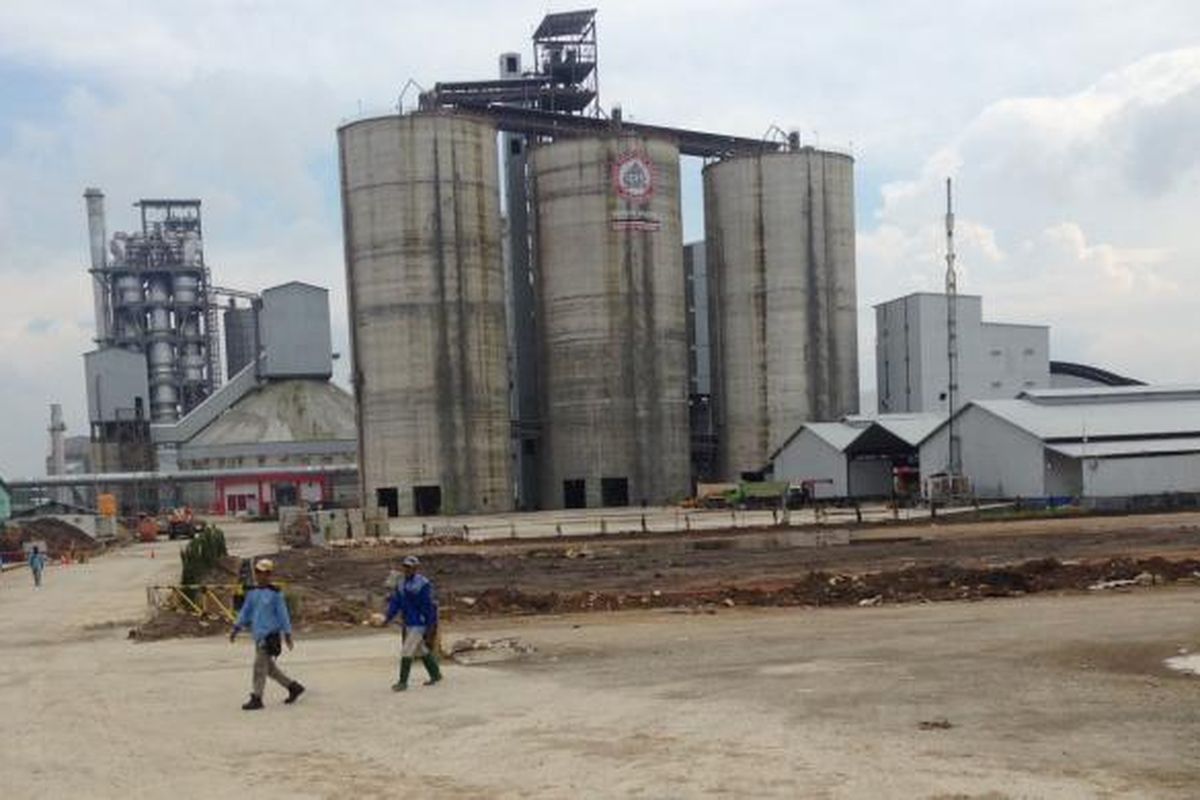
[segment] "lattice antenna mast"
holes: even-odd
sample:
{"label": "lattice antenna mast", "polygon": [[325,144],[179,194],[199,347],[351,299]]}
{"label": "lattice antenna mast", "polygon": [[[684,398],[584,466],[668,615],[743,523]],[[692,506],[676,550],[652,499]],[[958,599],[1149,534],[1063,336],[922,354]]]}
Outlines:
{"label": "lattice antenna mast", "polygon": [[948,405],[949,423],[949,454],[948,473],[953,477],[961,474],[961,445],[954,417],[958,396],[957,278],[955,263],[956,258],[954,246],[954,215],[952,205],[952,187],[951,178],[946,178],[946,261],[945,290],[947,302]]}

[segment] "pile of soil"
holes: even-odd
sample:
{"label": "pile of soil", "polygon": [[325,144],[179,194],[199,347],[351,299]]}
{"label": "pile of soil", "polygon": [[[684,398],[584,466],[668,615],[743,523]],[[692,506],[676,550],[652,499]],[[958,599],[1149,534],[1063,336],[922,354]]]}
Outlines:
{"label": "pile of soil", "polygon": [[1042,559],[996,568],[969,568],[947,563],[862,574],[815,571],[798,581],[788,583],[744,581],[705,589],[634,592],[530,592],[511,587],[488,589],[474,596],[445,592],[443,603],[452,606],[454,615],[541,614],[668,607],[707,608],[742,606],[872,606],[884,604],[1011,597],[1040,592],[1084,591],[1110,581],[1129,581],[1151,586],[1179,582],[1200,583],[1200,560],[1133,559],[1121,558],[1089,563],[1066,563],[1053,559]]}
{"label": "pile of soil", "polygon": [[49,557],[56,558],[72,553],[94,553],[102,549],[102,545],[82,530],[60,520],[49,518],[38,518],[9,525],[0,537],[0,551],[9,552],[20,551],[26,542],[45,541]]}
{"label": "pile of soil", "polygon": [[136,641],[153,641],[172,638],[201,637],[219,634],[227,634],[229,630],[229,623],[219,618],[205,618],[173,609],[158,609],[150,619],[129,631],[129,638]]}
{"label": "pile of soil", "polygon": [[[816,547],[810,535],[778,530],[694,534],[663,534],[415,546],[374,541],[368,546],[291,549],[274,556],[277,578],[293,602],[295,626],[301,631],[351,629],[365,625],[372,614],[382,610],[390,593],[387,580],[403,556],[419,552],[423,571],[436,584],[443,619],[656,608],[669,608],[711,613],[730,606],[858,606],[1016,596],[1033,593],[1085,591],[1101,583],[1118,590],[1200,579],[1200,526],[1157,521],[1113,529],[1057,528],[1051,533],[1014,527],[962,534],[874,535]],[[159,623],[166,630],[200,633],[225,631],[224,624],[211,631],[195,622]]]}

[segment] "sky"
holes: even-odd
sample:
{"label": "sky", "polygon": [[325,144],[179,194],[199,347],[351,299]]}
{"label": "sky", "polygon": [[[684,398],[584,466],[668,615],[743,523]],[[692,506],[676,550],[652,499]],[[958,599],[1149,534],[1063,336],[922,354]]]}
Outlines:
{"label": "sky", "polygon": [[[855,155],[860,372],[868,402],[874,390],[874,304],[912,291],[941,289],[944,273],[944,179],[954,177],[961,292],[983,295],[985,320],[1050,324],[1051,358],[1089,363],[1151,382],[1200,384],[1200,338],[1193,276],[1200,255],[1200,5],[1191,0],[1118,3],[1101,0],[906,1],[597,0],[601,103],[622,106],[626,119],[761,137],[772,126],[799,130],[805,143],[851,151]],[[336,350],[348,349],[335,131],[349,117],[395,109],[404,84],[493,77],[500,51],[530,52],[530,34],[545,13],[577,6],[547,2],[227,0],[168,4],[130,0],[6,0],[0,6],[0,477],[43,475],[50,402],[61,402],[71,434],[87,431],[82,357],[94,334],[83,188],[97,185],[107,196],[108,232],[134,228],[134,200],[158,195],[202,198],[206,259],[218,284],[255,290],[296,278],[330,288]],[[699,165],[689,158],[683,170],[685,238],[703,237]]]}

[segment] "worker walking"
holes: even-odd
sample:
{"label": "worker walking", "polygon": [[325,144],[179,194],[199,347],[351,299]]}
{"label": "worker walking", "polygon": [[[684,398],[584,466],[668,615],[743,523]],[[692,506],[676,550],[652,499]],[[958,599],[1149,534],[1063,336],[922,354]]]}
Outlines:
{"label": "worker walking", "polygon": [[423,575],[418,572],[419,559],[411,554],[402,560],[404,577],[397,584],[390,598],[384,624],[390,623],[397,615],[401,615],[403,628],[399,680],[391,688],[397,692],[406,690],[414,658],[421,657],[429,677],[424,685],[434,685],[443,678],[434,652],[438,620],[433,584]]}
{"label": "worker walking", "polygon": [[293,649],[293,644],[290,617],[282,592],[271,583],[274,565],[269,559],[261,559],[254,566],[255,588],[248,592],[230,634],[230,642],[234,642],[240,630],[249,629],[255,643],[255,657],[252,676],[252,692],[248,701],[241,707],[245,710],[256,710],[264,708],[262,700],[266,680],[268,676],[288,690],[288,695],[284,702],[290,704],[296,701],[305,690],[303,685],[287,677],[274,662],[282,651],[281,636],[289,651]]}
{"label": "worker walking", "polygon": [[34,580],[35,588],[41,587],[43,572],[47,562],[46,555],[40,551],[39,546],[33,546],[28,561]]}

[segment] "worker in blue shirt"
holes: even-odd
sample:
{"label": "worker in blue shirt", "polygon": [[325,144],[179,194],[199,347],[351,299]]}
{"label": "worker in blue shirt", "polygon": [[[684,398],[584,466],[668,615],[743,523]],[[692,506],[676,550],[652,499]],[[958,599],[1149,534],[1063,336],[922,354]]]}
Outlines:
{"label": "worker in blue shirt", "polygon": [[303,685],[287,677],[275,663],[275,658],[282,653],[281,636],[289,651],[293,648],[290,616],[282,592],[271,583],[274,565],[269,559],[261,559],[255,564],[254,573],[256,587],[247,593],[239,614],[230,633],[230,642],[234,642],[240,630],[249,629],[255,643],[255,658],[252,676],[252,692],[248,701],[241,707],[245,710],[263,709],[262,696],[268,676],[288,690],[288,695],[284,702],[288,704],[294,703],[305,690]]}
{"label": "worker in blue shirt", "polygon": [[423,575],[418,572],[419,560],[416,556],[410,555],[403,559],[402,565],[404,578],[398,582],[390,598],[384,622],[385,626],[401,614],[403,629],[399,680],[391,688],[397,692],[406,690],[413,660],[417,657],[421,657],[429,678],[424,685],[433,685],[443,679],[433,650],[438,620],[433,584]]}
{"label": "worker in blue shirt", "polygon": [[39,546],[33,546],[28,561],[34,580],[35,588],[40,587],[42,582],[42,575],[47,562],[46,555],[40,551]]}

